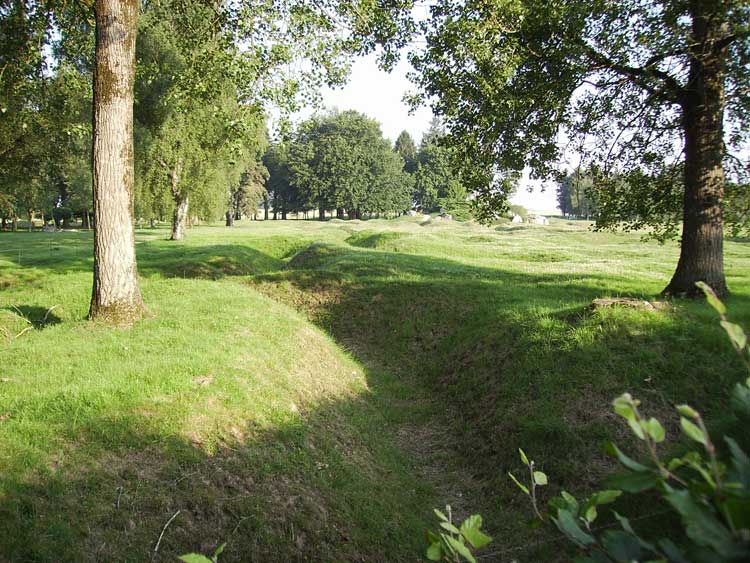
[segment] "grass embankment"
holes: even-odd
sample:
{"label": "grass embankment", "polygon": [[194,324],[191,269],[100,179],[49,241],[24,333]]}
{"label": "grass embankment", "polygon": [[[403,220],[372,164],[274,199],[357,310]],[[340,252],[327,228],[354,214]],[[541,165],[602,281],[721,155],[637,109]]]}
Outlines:
{"label": "grass embankment", "polygon": [[[550,227],[508,226],[493,230],[439,221],[269,222],[238,228],[194,228],[183,245],[164,241],[164,231],[138,232],[139,267],[150,315],[128,331],[85,322],[91,280],[90,235],[83,233],[0,233],[0,324],[9,335],[0,351],[0,560],[149,560],[165,522],[180,511],[165,533],[156,560],[228,541],[225,560],[413,560],[422,547],[420,535],[433,507],[448,502],[462,510],[480,509],[495,540],[496,560],[549,558],[550,546],[534,547],[535,535],[520,524],[529,512],[504,472],[517,468],[516,447],[523,446],[559,485],[579,492],[594,484],[611,466],[597,448],[604,438],[625,439],[608,406],[612,397],[626,389],[643,398],[647,409],[668,419],[671,402],[686,401],[702,406],[709,420],[725,423],[728,388],[742,373],[710,310],[702,303],[678,303],[670,311],[589,310],[592,298],[623,295],[653,298],[667,281],[677,259],[677,247],[641,243],[637,236],[590,233],[578,224],[559,222]],[[744,322],[750,319],[750,245],[727,242],[731,316]],[[29,325],[17,313],[36,323],[34,329],[10,340]]]}

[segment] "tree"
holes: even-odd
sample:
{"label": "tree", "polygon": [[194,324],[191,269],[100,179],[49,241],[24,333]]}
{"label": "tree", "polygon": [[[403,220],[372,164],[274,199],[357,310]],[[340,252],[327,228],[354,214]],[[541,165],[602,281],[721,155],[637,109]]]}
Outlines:
{"label": "tree", "polygon": [[401,132],[394,145],[394,151],[401,156],[404,161],[404,171],[411,174],[416,173],[417,163],[417,150],[415,142],[409,133],[405,130]]}
{"label": "tree", "polygon": [[130,323],[142,316],[143,304],[137,277],[133,219],[133,191],[134,175],[133,152],[133,88],[135,73],[135,45],[139,4],[137,0],[96,0],[95,8],[96,32],[96,62],[94,76],[93,161],[94,255],[94,282],[89,316],[117,323]]}
{"label": "tree", "polygon": [[274,212],[274,219],[280,211],[282,220],[286,220],[289,211],[303,211],[297,187],[291,181],[291,175],[288,164],[288,144],[282,143],[269,145],[263,157],[263,163],[268,173],[266,184],[266,190],[270,194]]}
{"label": "tree", "polygon": [[596,204],[592,196],[595,184],[593,174],[589,171],[582,171],[578,169],[573,172],[565,175],[557,182],[557,195],[558,205],[563,215],[579,218],[590,218],[595,212],[596,208]]}
{"label": "tree", "polygon": [[[431,16],[424,25],[427,48],[411,56],[423,99],[431,99],[433,112],[444,120],[458,159],[467,169],[464,179],[482,195],[504,202],[501,171],[519,171],[528,165],[537,177],[549,176],[563,155],[559,132],[586,161],[627,179],[633,170],[655,177],[676,161],[683,160],[682,242],[679,263],[665,293],[696,295],[695,281],[704,280],[721,294],[727,292],[723,269],[721,211],[728,149],[737,148],[750,131],[750,41],[749,37],[750,5],[742,0],[659,1],[655,0],[591,1],[504,0],[499,2],[440,0],[431,8]],[[392,37],[382,25],[380,40]]]}
{"label": "tree", "polygon": [[454,150],[442,144],[445,136],[434,120],[431,126],[423,137],[417,157],[417,167],[415,175],[415,187],[413,199],[417,207],[425,211],[433,211],[441,207],[445,210],[466,206],[467,193],[455,164],[453,155]]}
{"label": "tree", "polygon": [[342,216],[346,211],[350,218],[360,219],[364,213],[381,213],[406,210],[410,205],[411,182],[403,170],[404,164],[399,155],[393,152],[388,141],[383,138],[378,122],[355,111],[334,112],[324,116],[317,116],[303,123],[289,149],[288,163],[291,184],[295,186],[303,206],[312,205],[318,207],[320,220],[324,218],[326,210],[337,209],[337,215]]}

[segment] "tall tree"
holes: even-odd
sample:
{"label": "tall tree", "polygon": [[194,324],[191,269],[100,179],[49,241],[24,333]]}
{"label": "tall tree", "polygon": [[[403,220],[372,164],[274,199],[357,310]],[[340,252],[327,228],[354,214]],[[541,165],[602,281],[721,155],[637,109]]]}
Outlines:
{"label": "tall tree", "polygon": [[394,145],[394,151],[401,156],[404,161],[404,169],[406,172],[411,174],[415,172],[417,167],[417,150],[415,142],[409,133],[405,130],[400,133]]}
{"label": "tall tree", "polygon": [[[722,204],[728,149],[739,147],[750,131],[750,33],[750,6],[745,0],[552,0],[437,0],[424,27],[427,48],[411,56],[424,100],[431,99],[434,113],[443,118],[460,161],[467,165],[466,177],[482,196],[503,204],[502,170],[520,170],[529,165],[536,176],[549,176],[565,152],[560,140],[567,138],[588,163],[627,178],[633,169],[655,177],[678,160],[684,161],[682,184],[683,198],[681,253],[677,268],[664,293],[696,295],[695,281],[706,281],[721,294],[727,291],[723,268]],[[376,26],[383,40],[388,26]]]}

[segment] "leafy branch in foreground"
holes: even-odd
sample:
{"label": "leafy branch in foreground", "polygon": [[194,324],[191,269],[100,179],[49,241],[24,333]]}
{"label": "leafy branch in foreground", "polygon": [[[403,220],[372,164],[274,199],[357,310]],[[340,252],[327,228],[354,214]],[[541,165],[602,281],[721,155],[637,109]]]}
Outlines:
{"label": "leafy branch in foreground", "polygon": [[481,531],[482,519],[480,515],[472,515],[466,518],[458,527],[454,524],[451,508],[449,504],[446,508],[447,515],[437,509],[433,510],[440,520],[440,529],[436,532],[426,531],[426,536],[430,544],[425,555],[429,560],[455,562],[467,561],[475,563],[473,552],[483,547],[493,540]]}
{"label": "leafy branch in foreground", "polygon": [[[750,560],[750,457],[734,439],[725,435],[726,455],[720,455],[699,412],[688,404],[676,405],[682,431],[694,446],[682,455],[665,461],[658,450],[667,433],[658,419],[644,416],[639,409],[641,403],[627,392],[613,400],[614,411],[624,419],[637,439],[644,443],[648,459],[639,461],[630,457],[612,443],[606,444],[606,451],[618,460],[625,472],[610,477],[606,482],[609,488],[597,491],[581,502],[566,491],[551,499],[545,512],[539,508],[537,488],[548,484],[548,478],[520,448],[520,459],[528,471],[528,483],[509,472],[510,478],[530,500],[537,524],[551,522],[580,552],[576,563],[714,563]],[[632,522],[670,513],[678,517],[680,526],[673,529],[651,530],[648,538],[644,538],[627,517],[613,511],[614,522],[596,526],[600,507],[614,502],[625,494],[635,495],[639,506],[652,506],[658,496],[664,503],[664,510],[635,516]],[[698,283],[709,303],[718,313],[734,348],[750,373],[750,349],[747,332],[740,326],[727,320],[725,307],[712,289],[703,283]],[[732,408],[745,429],[744,421],[750,420],[750,377],[745,382],[736,384],[731,397]],[[431,534],[428,558],[435,560],[474,561],[473,551],[439,551],[448,540]],[[660,533],[669,536],[652,538]]]}

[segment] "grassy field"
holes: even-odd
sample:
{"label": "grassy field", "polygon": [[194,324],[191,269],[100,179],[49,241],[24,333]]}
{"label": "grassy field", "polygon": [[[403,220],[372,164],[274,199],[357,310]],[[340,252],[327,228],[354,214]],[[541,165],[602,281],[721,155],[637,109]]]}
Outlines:
{"label": "grassy field", "polygon": [[[638,235],[591,233],[584,223],[557,221],[550,226],[510,225],[486,228],[444,221],[260,222],[238,226],[193,228],[184,244],[167,241],[164,229],[137,231],[139,269],[149,314],[131,329],[110,328],[86,321],[92,270],[90,233],[0,233],[0,561],[173,561],[178,553],[208,551],[227,541],[224,561],[416,561],[423,551],[422,528],[432,524],[431,508],[450,503],[459,515],[480,510],[494,539],[487,561],[539,561],[560,558],[560,544],[523,527],[530,510],[504,474],[517,468],[516,447],[523,446],[558,486],[581,493],[613,468],[598,448],[607,437],[629,443],[608,403],[625,389],[644,399],[646,410],[666,420],[669,434],[678,435],[670,404],[685,401],[699,405],[716,427],[727,423],[727,391],[743,374],[711,310],[702,302],[676,302],[663,310],[591,309],[594,298],[624,296],[656,299],[677,262],[677,246],[641,242]],[[750,243],[726,242],[730,317],[750,322]]]}

